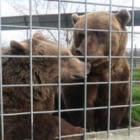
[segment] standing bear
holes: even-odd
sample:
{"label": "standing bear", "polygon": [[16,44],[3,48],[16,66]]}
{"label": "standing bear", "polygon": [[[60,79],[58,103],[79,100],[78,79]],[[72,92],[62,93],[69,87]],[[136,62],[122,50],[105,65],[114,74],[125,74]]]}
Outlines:
{"label": "standing bear", "polygon": [[[12,85],[3,87],[3,114],[16,113],[18,114],[4,116],[4,136],[5,140],[20,140],[31,139],[31,124],[33,124],[33,132],[34,140],[55,140],[55,137],[59,135],[59,126],[58,117],[53,116],[52,113],[48,113],[42,114],[38,112],[41,111],[50,111],[54,110],[54,93],[56,86],[43,85],[48,84],[58,83],[58,50],[57,43],[53,43],[50,41],[43,41],[42,39],[46,40],[42,34],[37,34],[33,35],[32,44],[32,52],[33,56],[32,61],[32,70],[33,92],[33,112],[34,110],[33,118],[33,122],[31,122],[31,115],[30,111],[32,106],[31,105],[30,71],[30,60],[29,56],[30,48],[29,49],[30,40],[28,39],[21,42],[11,41],[10,43],[10,47],[6,47],[2,48],[2,54],[5,55],[11,56],[7,58],[6,57],[2,58],[2,79],[3,85]],[[67,82],[71,82],[80,78],[80,79],[85,77],[84,66],[85,66],[84,62],[79,61],[77,58],[73,58],[62,58],[60,68],[61,66],[61,72],[60,74],[62,83]],[[82,134],[83,130],[81,127],[77,127],[73,126],[61,118],[61,132],[62,136],[66,135],[75,134]],[[61,55],[66,56],[72,56],[71,52],[65,47],[61,47],[60,51]],[[71,137],[64,138],[64,140],[83,140],[82,136],[70,138]],[[91,67],[89,63],[86,68],[88,69],[87,74],[89,73]],[[0,129],[0,140],[2,135]],[[16,54],[17,57],[11,57]],[[52,58],[48,56],[57,56]],[[41,56],[43,57],[38,57],[38,55]],[[25,113],[24,115],[21,113]],[[37,113],[34,112],[38,111]]]}
{"label": "standing bear", "polygon": [[[85,41],[87,46],[87,61],[89,61],[91,65],[91,71],[88,75],[87,82],[91,82],[87,86],[87,103],[86,101],[87,108],[93,108],[88,110],[87,109],[87,114],[86,121],[88,130],[96,130],[94,131],[103,130],[107,130],[108,124],[108,103],[110,99],[111,108],[110,109],[110,129],[115,129],[119,127],[123,118],[128,112],[128,108],[120,105],[129,105],[129,99],[130,95],[129,90],[129,68],[127,60],[125,58],[121,58],[121,56],[124,56],[127,42],[127,38],[126,27],[125,27],[130,20],[130,13],[126,10],[121,10],[117,13],[111,13],[111,17],[108,12],[101,11],[93,12],[87,14],[87,38],[85,38],[85,15],[81,15],[73,14],[72,19],[74,25],[75,31],[74,29],[73,36],[71,46],[71,51],[74,55],[81,56],[85,57]],[[71,86],[63,87],[63,97],[66,108],[71,109],[80,108],[84,108],[84,85],[77,85]],[[71,123],[77,126],[84,126],[84,111],[72,111],[68,113]],[[111,53],[111,66],[111,71],[109,74],[109,53]],[[109,75],[111,80],[110,97],[109,94]],[[111,22],[111,33],[109,32],[110,26]],[[79,80],[79,82],[84,82],[84,80]],[[114,106],[120,106],[121,107],[113,107]],[[98,83],[102,81],[104,83]],[[93,109],[94,106],[97,109]],[[109,51],[111,47],[111,52]],[[110,19],[112,20],[110,23]],[[84,30],[77,30],[82,29]]]}

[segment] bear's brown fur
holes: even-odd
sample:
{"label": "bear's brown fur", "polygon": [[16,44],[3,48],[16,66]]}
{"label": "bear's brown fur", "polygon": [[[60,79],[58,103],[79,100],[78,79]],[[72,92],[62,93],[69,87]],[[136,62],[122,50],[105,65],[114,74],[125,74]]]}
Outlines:
{"label": "bear's brown fur", "polygon": [[[2,58],[2,72],[3,84],[6,85],[19,84],[26,85],[25,87],[21,86],[3,87],[3,105],[4,113],[15,113],[30,112],[31,104],[30,86],[28,86],[30,83],[30,58]],[[40,57],[42,58],[34,57],[32,59],[32,78],[33,84],[39,84],[58,83],[58,58]],[[8,116],[4,117],[4,132],[6,140],[23,140],[31,138],[31,117],[30,113],[26,115]],[[54,140],[57,135],[59,134],[58,117],[52,116],[52,113],[42,114],[38,113],[33,115],[34,140]],[[54,110],[54,93],[56,86],[41,86],[37,85],[33,87],[33,111],[49,111]],[[85,73],[84,72],[84,63],[75,58],[61,58],[61,82],[71,82],[79,78],[84,78]],[[40,39],[43,35],[37,33],[33,36],[32,43],[32,54],[35,55],[48,56],[52,55],[57,56],[58,54],[58,48],[56,43],[47,42]],[[29,48],[30,40],[25,40],[21,42],[11,41],[10,46],[6,48],[2,48],[2,55],[16,55],[20,57],[20,55],[26,56],[29,55]],[[62,135],[77,134],[82,133],[82,128],[73,126],[65,121],[66,120],[61,119],[61,130]],[[66,47],[61,47],[61,55],[65,55],[68,56],[72,55],[70,51]],[[63,138],[66,140],[82,140],[83,138],[79,136],[80,137],[67,138]],[[90,63],[88,66],[88,74],[90,71]]]}
{"label": "bear's brown fur", "polygon": [[[85,29],[85,15],[80,16],[76,14],[72,14],[72,20],[74,24],[74,29],[78,29],[73,32],[72,45],[71,50],[74,55],[80,55],[84,57],[85,53],[85,39],[87,42],[87,56],[98,56],[93,58],[90,57],[86,59],[91,63],[92,69],[91,67],[91,72],[88,76],[87,82],[107,82],[103,84],[96,83],[98,84],[93,84],[87,85],[87,107],[105,107],[107,108],[101,109],[91,110],[87,111],[87,126],[88,130],[106,130],[108,126],[108,109],[107,109],[109,98],[108,100],[109,91],[109,87],[108,83],[109,79],[109,58],[97,58],[100,56],[109,56],[109,42],[111,42],[111,52],[110,52],[112,56],[124,56],[127,40],[127,33],[121,33],[126,31],[125,25],[130,21],[130,16],[129,12],[125,10],[122,10],[117,13],[112,13],[111,16],[112,21],[111,24],[111,29],[117,32],[111,32],[111,41],[109,38],[110,34],[109,31],[98,31],[101,30],[110,30],[110,23],[109,21],[110,17],[108,12],[99,11],[97,12],[92,12],[87,14],[87,28],[93,31],[87,31],[87,41],[85,38],[85,30],[78,30],[79,29]],[[126,59],[117,57],[119,58],[111,58],[111,82],[121,82],[119,83],[112,83],[111,85],[110,106],[121,105],[129,105],[129,86],[128,82],[122,83],[125,81],[129,81],[129,69],[128,64]],[[84,108],[84,88],[83,84],[78,86],[73,86],[63,87],[63,95],[66,108]],[[119,107],[115,108],[110,108],[110,129],[116,129],[120,125],[124,115],[128,113],[128,108],[126,112],[126,107]],[[74,125],[84,126],[84,112],[80,111],[69,112],[69,114],[71,121]]]}

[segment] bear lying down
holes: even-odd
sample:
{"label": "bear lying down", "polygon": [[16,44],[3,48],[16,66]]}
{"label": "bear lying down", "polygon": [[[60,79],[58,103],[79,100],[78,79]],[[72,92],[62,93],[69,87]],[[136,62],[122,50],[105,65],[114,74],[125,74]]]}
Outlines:
{"label": "bear lying down", "polygon": [[[3,85],[20,84],[30,84],[30,58],[2,58]],[[30,111],[31,106],[30,97],[30,87],[28,86],[22,87],[19,86],[15,87],[3,87],[3,103],[4,113],[13,113],[26,112]],[[32,57],[32,76],[33,84],[58,83],[58,58],[38,58]],[[31,115],[19,115],[15,116],[8,116],[4,117],[4,128],[5,140],[20,140],[31,139]],[[33,114],[33,130],[34,140],[54,140],[56,136],[58,136],[59,131],[58,118],[49,114]],[[54,109],[54,92],[57,87],[53,86],[33,86],[33,111],[50,111]],[[72,82],[72,81],[80,78],[84,78],[84,63],[75,58],[61,58],[61,81],[64,82]],[[47,56],[51,55],[58,56],[58,50],[57,43],[52,42],[46,39],[42,34],[37,33],[33,36],[32,43],[32,54],[35,55],[47,55]],[[29,55],[29,40],[25,40],[21,42],[11,41],[10,47],[2,48],[2,55]],[[78,134],[83,132],[82,128],[73,126],[62,119],[61,122],[61,134],[63,135]],[[71,56],[72,55],[68,49],[64,47],[61,47],[61,55]],[[84,138],[80,137],[66,138],[64,140],[81,140]],[[90,71],[90,65],[87,65],[87,73],[91,72]]]}

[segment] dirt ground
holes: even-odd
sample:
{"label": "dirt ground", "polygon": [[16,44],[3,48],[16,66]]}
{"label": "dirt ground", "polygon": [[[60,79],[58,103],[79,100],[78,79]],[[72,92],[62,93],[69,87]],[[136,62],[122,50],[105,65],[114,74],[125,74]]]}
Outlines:
{"label": "dirt ground", "polygon": [[[109,139],[108,140],[140,140],[140,127],[136,127],[138,128],[132,128],[131,130],[131,134],[132,135],[128,136],[128,129],[124,129],[116,131],[110,131]],[[94,132],[92,133],[88,133],[87,136],[87,140],[107,140],[107,136],[107,132]]]}

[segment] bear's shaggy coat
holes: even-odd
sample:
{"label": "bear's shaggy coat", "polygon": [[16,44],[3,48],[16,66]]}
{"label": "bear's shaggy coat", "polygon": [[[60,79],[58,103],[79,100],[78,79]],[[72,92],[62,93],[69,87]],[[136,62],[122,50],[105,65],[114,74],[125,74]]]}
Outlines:
{"label": "bear's shaggy coat", "polygon": [[[9,56],[16,55],[20,57],[18,58],[2,58],[2,71],[3,85],[13,85],[15,86],[3,87],[3,105],[4,113],[20,113],[27,112],[27,115],[17,114],[19,115],[5,116],[4,119],[4,128],[5,140],[20,140],[31,139],[31,118],[30,111],[31,107],[31,89],[33,91],[33,111],[50,111],[54,110],[54,101],[55,91],[56,86],[42,86],[38,84],[47,84],[58,83],[58,57],[54,58],[46,57],[32,57],[32,84],[35,84],[32,89],[30,87],[30,60],[29,55],[30,50],[29,48],[30,40],[25,40],[21,42],[11,41],[10,47],[6,47],[2,48],[2,54],[5,55],[11,55]],[[56,136],[58,136],[59,132],[59,128],[58,117],[53,116],[52,113],[43,114],[39,113],[33,115],[33,132],[34,140],[54,140]],[[84,78],[85,73],[84,72],[84,63],[75,58],[61,58],[61,79],[62,83],[65,82],[71,82],[79,78]],[[43,35],[37,33],[33,36],[32,43],[32,55],[51,56],[49,55],[58,56],[58,50],[57,43],[53,43],[53,42],[46,39]],[[65,121],[66,120],[61,119],[61,131],[62,135],[78,134],[83,132],[82,128],[73,126]],[[72,55],[70,51],[65,47],[61,47],[61,55],[70,56]],[[68,138],[64,138],[64,140],[82,140],[83,138],[79,136],[79,137]],[[88,74],[90,71],[90,65],[88,65]],[[25,58],[20,58],[22,54],[22,56],[28,56]],[[39,38],[44,38],[45,41]]]}
{"label": "bear's shaggy coat", "polygon": [[[108,109],[106,109],[109,104],[109,98],[110,97],[110,106],[123,105],[128,105],[130,96],[129,91],[129,69],[127,61],[125,58],[121,58],[122,55],[124,57],[127,40],[127,33],[122,33],[126,31],[125,27],[130,20],[130,13],[126,10],[122,10],[117,13],[111,13],[111,21],[113,22],[109,22],[110,16],[108,12],[101,11],[88,13],[87,16],[87,28],[90,29],[99,30],[97,31],[87,31],[87,40],[85,37],[85,30],[74,30],[73,35],[71,46],[71,52],[75,55],[85,56],[85,42],[86,39],[87,44],[87,55],[92,57],[86,58],[91,64],[92,68],[90,73],[88,76],[87,82],[106,82],[103,84],[99,84],[87,85],[87,107],[105,107],[104,109],[100,109],[92,110],[87,111],[87,126],[88,130],[107,130],[108,124]],[[78,86],[73,86],[63,87],[63,93],[64,101],[66,108],[70,109],[75,108],[84,108],[84,85]],[[125,107],[119,107],[115,108],[111,107],[110,112],[110,129],[116,129],[120,125],[124,115],[128,113],[128,109]],[[84,112],[80,111],[75,111],[69,113],[71,123],[75,125],[84,126]],[[85,29],[85,15],[81,15],[73,14],[72,16],[72,20],[74,24],[75,29]],[[111,70],[109,74],[109,54],[111,54],[114,58],[111,59]],[[109,88],[108,81],[115,82],[111,84],[111,91],[109,96]],[[109,31],[99,31],[101,30],[109,30],[109,29],[117,31],[116,32],[111,31],[111,35]],[[114,56],[121,56],[117,58]],[[110,23],[112,24],[110,29]],[[109,48],[111,45],[111,51]],[[93,58],[92,56],[98,56]],[[114,83],[119,81],[120,83]],[[103,57],[98,58],[102,55]]]}

